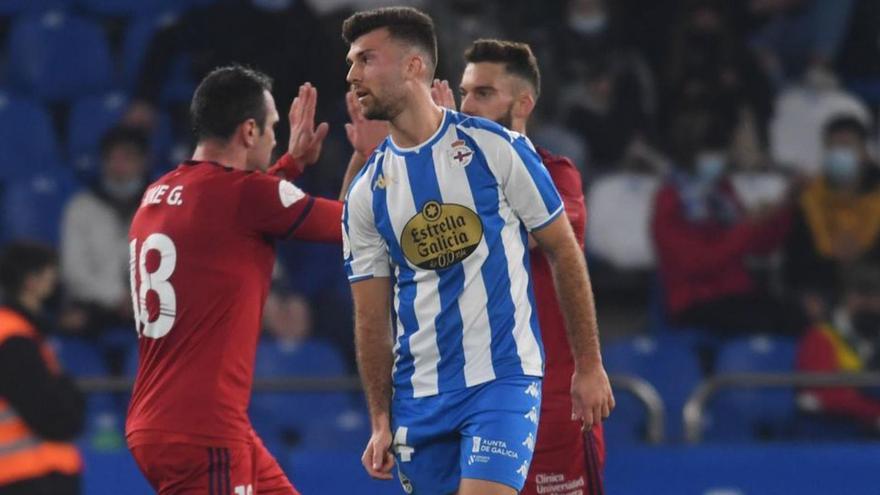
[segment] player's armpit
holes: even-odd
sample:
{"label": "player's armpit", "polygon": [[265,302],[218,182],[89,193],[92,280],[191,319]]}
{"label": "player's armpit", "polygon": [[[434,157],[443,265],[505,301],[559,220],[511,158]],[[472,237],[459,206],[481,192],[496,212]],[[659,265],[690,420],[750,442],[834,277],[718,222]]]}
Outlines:
{"label": "player's armpit", "polygon": [[342,216],[343,202],[322,198],[308,197],[301,200],[311,202],[303,212],[301,217],[291,226],[288,237],[307,241],[337,243],[342,243],[342,234],[340,220]]}

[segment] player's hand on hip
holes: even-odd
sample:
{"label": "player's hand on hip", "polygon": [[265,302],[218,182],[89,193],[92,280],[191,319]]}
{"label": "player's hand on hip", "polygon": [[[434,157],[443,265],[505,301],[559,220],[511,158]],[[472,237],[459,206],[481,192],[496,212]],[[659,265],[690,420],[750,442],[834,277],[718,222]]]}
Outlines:
{"label": "player's hand on hip", "polygon": [[391,472],[395,462],[394,457],[390,450],[392,439],[390,429],[384,428],[380,430],[374,431],[362,456],[362,464],[370,476],[376,479],[389,480],[393,479]]}
{"label": "player's hand on hip", "polygon": [[443,80],[435,79],[431,89],[431,95],[434,103],[440,106],[454,110],[456,110],[456,104],[453,93],[447,80]]}
{"label": "player's hand on hip", "polygon": [[308,82],[300,86],[298,96],[293,99],[288,116],[290,124],[290,136],[288,152],[297,162],[306,165],[310,165],[316,162],[320,156],[323,142],[329,131],[329,125],[325,122],[316,127],[314,122],[317,103],[317,89]]}
{"label": "player's hand on hip", "polygon": [[615,406],[615,401],[607,374],[602,365],[598,364],[587,369],[576,371],[572,377],[571,391],[572,397],[572,419],[578,419],[582,420],[586,429],[608,417]]}
{"label": "player's hand on hip", "polygon": [[375,120],[368,119],[364,116],[362,107],[356,95],[353,91],[346,92],[346,104],[351,123],[345,124],[345,128],[348,139],[355,151],[361,155],[364,159],[368,158],[372,152],[388,135],[390,131],[387,121]]}

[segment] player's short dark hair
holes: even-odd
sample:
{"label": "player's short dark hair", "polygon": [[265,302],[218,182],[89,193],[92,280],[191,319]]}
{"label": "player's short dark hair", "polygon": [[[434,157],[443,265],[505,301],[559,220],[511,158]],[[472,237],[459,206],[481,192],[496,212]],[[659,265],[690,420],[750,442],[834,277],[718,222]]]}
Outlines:
{"label": "player's short dark hair", "polygon": [[267,110],[263,91],[272,91],[272,79],[267,75],[259,71],[238,65],[215,68],[200,83],[193,96],[190,109],[193,131],[198,140],[211,138],[215,139],[228,140],[239,125],[249,119],[254,119],[262,133],[267,117]]}
{"label": "player's short dark hair", "polygon": [[833,135],[842,132],[850,132],[856,135],[863,141],[867,140],[869,133],[868,127],[863,121],[851,114],[842,114],[830,118],[825,124],[823,130],[823,136],[826,141]]}
{"label": "player's short dark hair", "polygon": [[40,243],[25,241],[16,241],[5,246],[0,254],[0,288],[7,299],[13,299],[19,296],[25,282],[29,276],[34,275],[51,266],[57,266],[57,257],[53,249]]}
{"label": "player's short dark hair", "polygon": [[507,72],[526,81],[532,86],[536,97],[540,95],[541,81],[540,72],[536,58],[528,44],[519,42],[494,39],[477,39],[465,52],[464,57],[466,62],[471,63],[487,62],[504,64]]}
{"label": "player's short dark hair", "polygon": [[112,128],[102,136],[100,144],[100,151],[102,155],[106,155],[109,151],[117,146],[123,145],[132,146],[141,154],[145,156],[149,153],[149,139],[146,132],[141,128],[123,125]]}
{"label": "player's short dark hair", "polygon": [[417,9],[409,7],[387,7],[355,13],[343,22],[342,37],[349,45],[360,37],[378,29],[386,28],[392,38],[418,47],[429,55],[432,71],[437,65],[437,40],[433,21],[430,16]]}

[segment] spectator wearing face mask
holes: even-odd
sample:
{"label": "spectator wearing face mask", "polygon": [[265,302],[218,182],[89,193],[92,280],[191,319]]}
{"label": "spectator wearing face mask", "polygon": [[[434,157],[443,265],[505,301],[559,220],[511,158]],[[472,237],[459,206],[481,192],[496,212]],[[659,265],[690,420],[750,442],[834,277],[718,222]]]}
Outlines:
{"label": "spectator wearing face mask", "polygon": [[63,315],[61,324],[74,333],[98,333],[108,327],[130,324],[132,308],[129,286],[129,262],[128,227],[144,191],[148,171],[149,153],[147,137],[141,130],[123,127],[111,129],[103,138],[101,144],[102,167],[100,175],[93,185],[75,195],[66,206],[62,222],[61,257],[61,275],[70,305]]}
{"label": "spectator wearing face mask", "polygon": [[698,329],[725,334],[736,332],[760,332],[793,333],[804,329],[800,316],[760,288],[747,268],[747,259],[753,255],[765,255],[772,252],[781,245],[789,222],[789,210],[782,205],[747,212],[726,174],[729,132],[707,113],[693,112],[680,115],[673,123],[668,140],[676,168],[669,181],[658,193],[652,227],[660,275],[666,298],[666,307],[672,323],[678,327]]}
{"label": "spectator wearing face mask", "polygon": [[[798,370],[804,372],[863,372],[880,370],[880,268],[876,265],[857,265],[848,270],[844,278],[844,291],[840,303],[825,322],[817,324],[804,336],[799,345],[796,364]],[[799,404],[805,411],[856,420],[875,429],[880,429],[880,399],[862,389],[852,388],[815,388],[802,390],[798,398]]]}
{"label": "spectator wearing face mask", "polygon": [[822,175],[809,184],[801,195],[791,234],[786,241],[783,271],[785,281],[790,292],[799,298],[814,319],[822,319],[826,300],[838,291],[837,281],[842,267],[862,259],[880,263],[880,171],[870,157],[867,148],[868,128],[854,116],[842,115],[831,119],[824,127],[824,153]]}

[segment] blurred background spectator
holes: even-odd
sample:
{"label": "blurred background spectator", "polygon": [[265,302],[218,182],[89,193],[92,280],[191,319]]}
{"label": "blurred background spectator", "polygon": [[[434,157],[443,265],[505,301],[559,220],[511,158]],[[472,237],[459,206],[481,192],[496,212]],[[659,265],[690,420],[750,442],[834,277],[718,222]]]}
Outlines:
{"label": "blurred background spectator", "polygon": [[[818,323],[803,337],[798,346],[797,369],[806,372],[855,372],[880,370],[880,268],[876,265],[853,265],[843,276],[842,296],[827,318]],[[876,393],[854,388],[810,388],[801,391],[798,398],[799,405],[810,413],[824,415],[831,419],[851,419],[875,434],[880,430],[880,398]]]}
{"label": "blurred background spectator", "polygon": [[843,116],[829,120],[824,129],[824,156],[822,174],[809,183],[801,194],[792,229],[785,246],[782,269],[787,289],[792,296],[799,298],[812,319],[819,320],[826,317],[825,309],[840,290],[838,282],[842,269],[860,260],[880,263],[880,171],[868,151],[868,129],[858,118]]}
{"label": "blurred background spectator", "polygon": [[80,493],[80,481],[83,465],[79,452],[72,442],[83,429],[85,411],[83,395],[70,378],[61,369],[54,353],[46,340],[47,323],[45,310],[47,301],[57,289],[58,270],[56,256],[51,249],[41,245],[21,242],[8,245],[0,255],[0,283],[4,296],[0,312],[0,467],[0,492],[12,494],[40,494],[75,495]]}
{"label": "blurred background spectator", "polygon": [[94,336],[112,328],[131,325],[132,309],[129,281],[130,268],[129,263],[128,228],[147,184],[149,153],[147,138],[144,132],[134,128],[119,127],[111,130],[102,138],[100,146],[101,165],[99,175],[92,184],[74,196],[66,206],[62,222],[61,251],[61,273],[67,292],[67,304],[61,322],[66,332]]}

